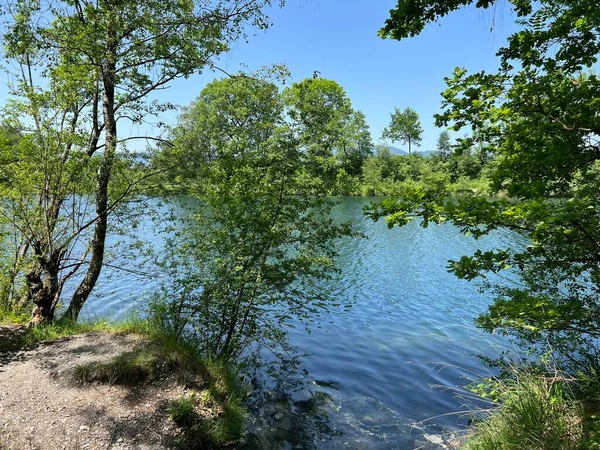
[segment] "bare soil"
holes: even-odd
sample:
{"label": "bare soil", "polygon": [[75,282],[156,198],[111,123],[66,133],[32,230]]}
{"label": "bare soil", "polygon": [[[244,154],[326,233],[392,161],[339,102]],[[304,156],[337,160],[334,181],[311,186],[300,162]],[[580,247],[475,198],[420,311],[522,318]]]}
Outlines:
{"label": "bare soil", "polygon": [[[186,388],[174,377],[132,387],[96,383],[82,384],[74,382],[73,373],[75,366],[86,363],[106,361],[148,343],[136,335],[122,335],[107,333],[89,333],[68,338],[41,343],[24,349],[0,351],[0,450],[109,449],[163,449],[174,448],[181,431],[168,416],[166,410],[168,404],[186,394]],[[0,326],[0,344],[5,344],[19,332],[19,328]]]}

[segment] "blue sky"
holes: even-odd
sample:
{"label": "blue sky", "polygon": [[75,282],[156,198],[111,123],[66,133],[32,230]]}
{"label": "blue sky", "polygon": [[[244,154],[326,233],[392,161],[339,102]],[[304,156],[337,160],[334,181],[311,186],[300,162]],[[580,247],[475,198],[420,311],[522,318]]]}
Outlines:
{"label": "blue sky", "polygon": [[[229,72],[237,72],[245,66],[251,70],[284,62],[289,68],[295,81],[311,76],[316,69],[325,77],[335,80],[345,89],[355,108],[365,112],[375,142],[377,142],[395,107],[403,108],[410,106],[419,113],[424,132],[421,150],[433,150],[440,130],[435,128],[432,115],[440,109],[441,93],[445,87],[443,78],[450,75],[456,66],[465,67],[471,71],[497,68],[496,50],[506,41],[506,37],[515,30],[513,15],[507,10],[481,11],[469,6],[442,19],[439,24],[430,24],[420,36],[402,41],[383,40],[376,36],[397,0],[288,0],[285,8],[272,7],[269,12],[273,26],[269,29],[249,38],[249,43],[239,42],[218,61],[218,66]],[[186,106],[198,95],[206,83],[224,75],[209,71],[201,75],[178,81],[157,97]],[[119,135],[139,134],[137,127],[123,124]],[[6,88],[0,86],[0,101],[6,95]],[[177,115],[169,114],[164,120],[172,123]]]}
{"label": "blue sky", "polygon": [[[266,31],[250,37],[249,43],[237,43],[228,54],[221,58],[218,65],[229,72],[240,71],[244,63],[250,70],[278,63],[285,63],[289,68],[295,81],[311,76],[314,70],[320,71],[321,76],[335,80],[345,89],[355,108],[365,112],[375,143],[379,140],[382,131],[395,107],[403,108],[410,106],[419,113],[424,131],[423,142],[420,150],[433,150],[440,130],[434,127],[433,114],[440,109],[441,93],[445,88],[443,78],[450,75],[456,66],[461,66],[473,71],[497,68],[496,50],[506,42],[506,37],[515,30],[514,18],[509,10],[482,11],[469,7],[448,15],[438,24],[430,24],[420,36],[402,41],[382,40],[377,35],[396,0],[288,0],[284,9],[272,8],[269,14],[274,25]],[[206,83],[221,74],[206,73],[202,76],[180,81],[169,90],[167,98],[180,104],[189,104]]]}

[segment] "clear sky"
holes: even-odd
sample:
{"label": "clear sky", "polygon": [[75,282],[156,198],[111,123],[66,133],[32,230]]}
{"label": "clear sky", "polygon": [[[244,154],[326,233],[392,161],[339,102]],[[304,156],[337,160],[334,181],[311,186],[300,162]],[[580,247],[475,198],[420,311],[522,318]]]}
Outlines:
{"label": "clear sky", "polygon": [[[289,68],[295,81],[311,76],[316,69],[325,77],[335,80],[345,89],[355,108],[365,112],[375,142],[378,141],[394,107],[403,109],[408,106],[419,112],[424,132],[421,150],[433,150],[440,130],[435,128],[432,115],[440,109],[441,94],[445,87],[443,78],[450,75],[456,66],[465,67],[471,71],[497,68],[496,52],[515,28],[513,15],[508,10],[482,11],[469,7],[444,17],[439,24],[430,24],[420,36],[402,41],[383,40],[376,35],[397,0],[288,0],[284,8],[272,7],[269,14],[273,24],[270,29],[250,37],[248,43],[239,42],[218,62],[218,66],[229,72],[237,72],[245,66],[252,70],[284,62]],[[223,74],[210,72],[184,80],[179,80],[159,97],[181,105],[187,105],[198,95],[205,84],[216,77],[221,78]],[[120,130],[121,136],[140,133],[134,127],[127,125]],[[0,101],[5,96],[6,90],[3,85],[0,89]],[[176,114],[169,114],[165,121],[175,121]]]}
{"label": "clear sky", "polygon": [[[456,66],[465,67],[471,71],[497,68],[496,50],[506,42],[506,37],[515,30],[514,17],[509,10],[482,11],[469,7],[453,13],[442,19],[439,24],[430,24],[420,36],[402,41],[383,40],[376,35],[397,0],[288,0],[285,8],[271,8],[270,15],[273,27],[250,38],[248,43],[238,43],[219,61],[219,66],[229,72],[240,71],[245,64],[250,70],[277,63],[285,63],[289,68],[295,81],[311,76],[316,69],[325,77],[335,80],[345,89],[355,108],[365,112],[375,142],[378,141],[394,107],[403,108],[410,106],[419,113],[424,131],[423,143],[420,150],[433,150],[440,130],[434,126],[433,114],[439,111],[445,76],[450,76]],[[222,74],[207,73],[202,76],[180,81],[168,91],[169,100],[184,105],[197,96],[206,82]]]}

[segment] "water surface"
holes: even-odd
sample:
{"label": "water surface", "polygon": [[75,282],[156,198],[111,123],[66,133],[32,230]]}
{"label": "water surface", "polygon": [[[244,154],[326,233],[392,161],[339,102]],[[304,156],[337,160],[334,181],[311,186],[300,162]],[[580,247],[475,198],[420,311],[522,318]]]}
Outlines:
{"label": "water surface", "polygon": [[[447,437],[466,424],[464,401],[459,397],[463,386],[476,376],[488,374],[475,355],[495,355],[503,342],[474,328],[473,320],[491,301],[491,296],[480,292],[475,284],[460,280],[447,271],[447,261],[471,253],[478,248],[504,248],[522,244],[523,239],[513,233],[498,232],[478,241],[463,235],[452,225],[421,227],[415,222],[399,229],[389,230],[383,221],[374,223],[363,216],[362,207],[373,200],[363,198],[343,198],[333,211],[333,215],[341,220],[351,220],[364,235],[365,239],[343,239],[338,246],[338,267],[342,270],[322,287],[338,305],[320,316],[307,334],[303,327],[290,328],[290,342],[302,352],[310,353],[296,370],[308,373],[308,380],[285,399],[273,395],[269,401],[257,402],[260,407],[254,414],[253,429],[269,439],[256,443],[256,447],[337,449],[342,448],[389,449],[438,448],[439,436]],[[157,288],[160,278],[147,278],[109,269],[102,274],[111,282],[101,283],[84,309],[89,316],[120,316],[139,306],[132,300]],[[140,224],[144,237],[159,248],[163,238],[154,237],[149,224]]]}

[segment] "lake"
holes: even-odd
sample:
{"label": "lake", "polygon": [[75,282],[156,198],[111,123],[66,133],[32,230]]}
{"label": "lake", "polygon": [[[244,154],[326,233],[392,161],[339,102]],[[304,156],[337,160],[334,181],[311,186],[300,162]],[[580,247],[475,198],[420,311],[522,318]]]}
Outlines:
{"label": "lake", "polygon": [[[308,333],[300,326],[290,329],[290,342],[301,352],[310,353],[294,371],[301,375],[285,394],[275,392],[273,387],[252,397],[253,412],[250,429],[258,436],[247,448],[391,449],[442,448],[441,440],[448,440],[468,422],[468,400],[461,397],[470,379],[490,374],[475,355],[494,356],[507,343],[497,337],[481,333],[473,325],[474,318],[486,309],[492,295],[480,292],[475,284],[460,280],[446,270],[447,260],[456,259],[477,249],[504,248],[523,244],[523,237],[507,232],[496,232],[478,241],[463,235],[452,225],[421,227],[416,222],[399,229],[389,230],[383,221],[375,223],[363,216],[362,207],[374,200],[366,198],[341,198],[331,213],[338,219],[352,221],[365,238],[344,239],[337,247],[339,272],[323,288],[338,305],[319,318]],[[120,317],[141,305],[134,300],[158,288],[160,280],[107,268],[83,314],[89,317]],[[159,248],[162,240],[152,234],[150,224],[141,223],[141,234]]]}

